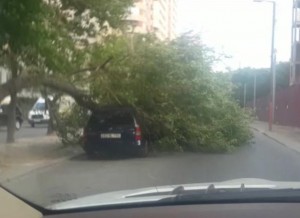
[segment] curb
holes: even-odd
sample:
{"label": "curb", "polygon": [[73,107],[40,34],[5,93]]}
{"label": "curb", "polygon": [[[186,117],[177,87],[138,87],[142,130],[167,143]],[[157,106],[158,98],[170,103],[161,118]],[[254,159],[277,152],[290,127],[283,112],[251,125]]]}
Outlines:
{"label": "curb", "polygon": [[283,142],[278,140],[278,139],[275,138],[271,136],[267,133],[258,129],[259,128],[252,127],[251,128],[265,136],[274,141],[278,143],[286,148],[287,148],[293,151],[298,153],[299,155],[300,153],[300,151],[293,148],[292,148]]}
{"label": "curb", "polygon": [[262,131],[255,127],[251,127],[251,128],[260,133],[261,133],[261,134],[266,136],[274,141],[275,141],[280,144],[288,148],[289,148],[286,144],[269,135],[269,134],[263,131]]}
{"label": "curb", "polygon": [[[292,149],[286,145],[286,144],[271,136],[265,132],[262,132],[262,134],[273,140],[278,143],[286,147]],[[293,148],[292,150],[294,150]]]}
{"label": "curb", "polygon": [[[81,154],[78,149],[78,151],[74,152],[74,153],[61,158],[55,159],[54,160],[39,164],[36,165],[31,167],[26,168],[20,172],[18,173],[14,173],[16,174],[9,177],[1,179],[0,177],[0,181],[1,183],[10,182],[11,179],[17,179],[22,177],[28,174],[37,170],[48,168],[72,158],[77,156]],[[5,170],[3,171],[0,169],[1,174],[5,172]],[[7,170],[7,172],[6,173],[10,171],[14,171],[12,170]]]}

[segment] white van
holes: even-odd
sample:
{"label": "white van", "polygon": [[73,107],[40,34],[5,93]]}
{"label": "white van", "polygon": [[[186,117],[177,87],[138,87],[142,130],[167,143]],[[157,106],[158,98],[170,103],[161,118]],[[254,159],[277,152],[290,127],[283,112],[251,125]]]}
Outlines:
{"label": "white van", "polygon": [[40,97],[36,102],[30,111],[29,110],[28,116],[28,120],[29,124],[33,127],[35,127],[36,124],[48,123],[50,118],[48,109],[46,107],[46,103],[45,99]]}
{"label": "white van", "polygon": [[[49,111],[47,107],[46,109],[46,103],[44,98],[40,97],[36,102],[28,114],[28,121],[32,127],[35,127],[36,124],[39,124],[48,123],[50,119]],[[65,95],[61,97],[58,102],[59,106],[59,108],[58,112],[61,113],[67,113],[68,111],[75,102],[73,98]],[[53,100],[53,96],[49,96],[47,97],[51,100]]]}

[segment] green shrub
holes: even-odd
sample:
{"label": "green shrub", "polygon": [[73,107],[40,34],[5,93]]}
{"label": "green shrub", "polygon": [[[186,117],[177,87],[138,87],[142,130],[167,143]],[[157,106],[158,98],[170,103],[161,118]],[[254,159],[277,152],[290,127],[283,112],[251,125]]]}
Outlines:
{"label": "green shrub", "polygon": [[85,126],[88,119],[88,114],[87,110],[75,104],[72,105],[74,106],[71,106],[70,110],[60,113],[56,115],[56,129],[57,133],[63,144],[68,145],[78,145],[82,136],[83,127]]}

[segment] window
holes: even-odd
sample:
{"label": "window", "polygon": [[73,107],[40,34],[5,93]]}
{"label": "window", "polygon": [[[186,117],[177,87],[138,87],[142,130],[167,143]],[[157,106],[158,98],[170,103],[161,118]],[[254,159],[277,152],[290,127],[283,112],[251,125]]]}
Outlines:
{"label": "window", "polygon": [[45,107],[46,104],[43,102],[38,102],[38,104],[37,102],[33,108],[34,110],[38,110],[42,111],[46,109],[46,105]]}
{"label": "window", "polygon": [[129,11],[130,11],[131,15],[134,15],[135,16],[140,14],[140,9],[137,7],[131,7]]}

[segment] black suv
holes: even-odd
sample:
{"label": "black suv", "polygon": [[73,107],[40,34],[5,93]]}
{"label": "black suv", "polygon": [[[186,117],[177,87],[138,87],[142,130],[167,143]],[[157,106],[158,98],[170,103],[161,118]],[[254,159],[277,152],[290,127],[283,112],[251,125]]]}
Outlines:
{"label": "black suv", "polygon": [[100,110],[93,112],[84,130],[83,137],[83,148],[89,157],[93,157],[109,153],[119,153],[136,154],[142,157],[147,156],[148,152],[148,140],[144,139],[140,120],[137,115],[134,109],[130,107],[105,107]]}
{"label": "black suv", "polygon": [[[0,126],[7,126],[8,119],[8,115],[9,105],[7,104],[4,104],[0,105]],[[23,118],[22,113],[19,107],[17,105],[16,110],[16,123],[15,125],[17,130],[19,130],[21,127],[23,122]]]}

